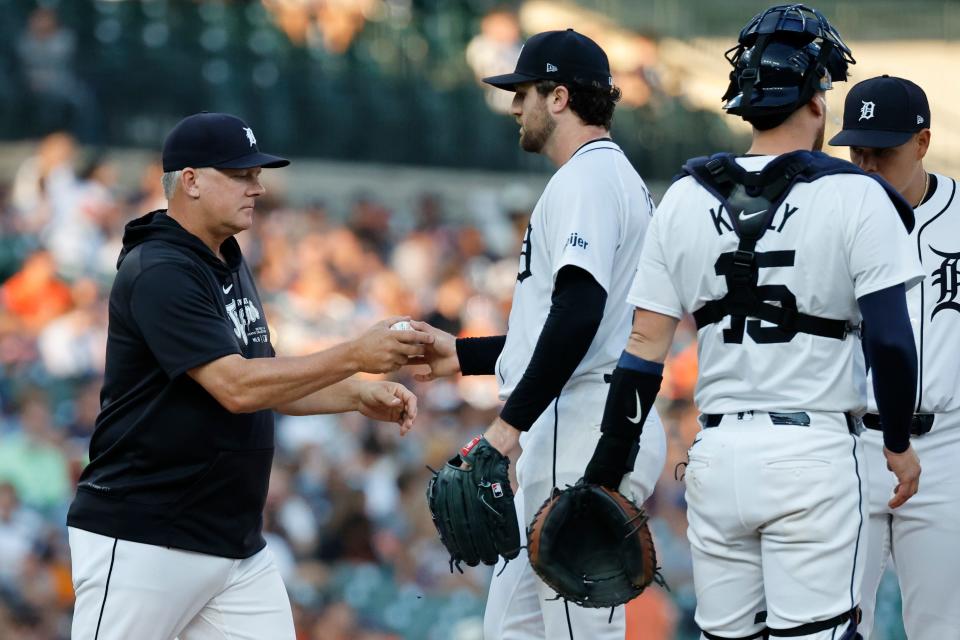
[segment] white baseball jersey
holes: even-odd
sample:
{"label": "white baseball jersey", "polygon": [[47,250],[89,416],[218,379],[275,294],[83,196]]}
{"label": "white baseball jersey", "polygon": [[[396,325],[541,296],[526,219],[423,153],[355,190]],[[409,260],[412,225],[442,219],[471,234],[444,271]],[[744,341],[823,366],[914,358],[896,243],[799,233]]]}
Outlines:
{"label": "white baseball jersey", "polygon": [[[649,192],[618,146],[610,140],[597,140],[582,146],[553,176],[533,211],[523,243],[506,341],[496,367],[501,399],[509,397],[526,370],[551,307],[555,276],[566,264],[585,269],[608,293],[603,315],[596,336],[562,392],[519,439],[522,449],[516,467],[518,486],[516,497],[520,530],[524,531],[554,487],[575,483],[581,477],[600,437],[600,425],[609,388],[601,374],[611,372],[628,339],[633,309],[625,300],[654,207]],[[527,639],[566,637],[570,628],[577,639],[614,640],[625,636],[627,622],[622,606],[611,616],[608,610],[564,606],[535,574],[525,553],[505,566],[499,564],[491,581],[484,621],[484,637]],[[664,464],[666,446],[663,428],[654,409],[646,421],[633,473],[627,475],[624,488],[641,502],[650,496]]]}
{"label": "white baseball jersey", "polygon": [[[911,288],[923,275],[906,231],[884,189],[870,177],[842,173],[795,185],[778,209],[756,249],[760,269],[758,283],[768,302],[792,305],[805,314],[844,320],[855,327],[861,320],[856,298],[902,283]],[[863,412],[866,404],[866,377],[861,343],[855,333],[841,340],[800,333],[791,335],[774,326],[756,319],[737,322],[729,317],[701,328],[698,334],[699,374],[695,400],[702,413],[733,413],[746,410],[789,411]],[[715,265],[722,254],[735,251],[739,242],[728,213],[712,195],[689,176],[677,181],[666,193],[648,231],[639,267],[627,300],[635,306],[678,318],[726,295],[726,278],[716,273]],[[738,158],[739,164],[749,171],[760,171],[773,156]]]}
{"label": "white baseball jersey", "polygon": [[643,181],[615,143],[605,138],[585,144],[551,178],[533,212],[524,238],[505,345],[496,365],[501,400],[508,398],[526,370],[550,310],[555,278],[562,267],[571,265],[584,269],[607,291],[607,300],[603,318],[591,346],[572,375],[568,384],[587,374],[612,371],[627,341],[632,320],[632,308],[625,300],[642,245],[640,241],[648,226],[653,210],[652,199]]}
{"label": "white baseball jersey", "polygon": [[[930,199],[916,208],[916,226],[910,237],[912,251],[921,259],[926,278],[922,284],[908,292],[907,301],[920,360],[916,412],[937,414],[931,432],[910,439],[923,468],[920,490],[906,504],[892,511],[887,504],[897,480],[885,467],[882,433],[870,429],[862,435],[869,462],[869,529],[862,601],[862,632],[868,640],[872,638],[877,590],[886,566],[895,565],[903,600],[903,623],[910,640],[929,640],[954,637],[960,626],[960,590],[943,587],[935,576],[960,574],[960,556],[953,551],[960,525],[960,498],[955,467],[960,451],[960,347],[955,331],[960,330],[960,281],[957,262],[960,257],[960,202],[956,180],[936,174],[936,188]],[[868,386],[870,411],[877,412],[871,380]]]}
{"label": "white baseball jersey", "polygon": [[[910,248],[921,262],[926,278],[922,286],[916,287],[908,292],[907,301],[919,359],[919,377],[916,411],[920,413],[943,413],[960,409],[960,344],[957,337],[960,332],[960,221],[960,198],[956,197],[957,185],[955,180],[938,174],[936,190],[928,200],[915,209],[916,225],[910,236]],[[877,413],[871,377],[868,388],[870,412]]]}

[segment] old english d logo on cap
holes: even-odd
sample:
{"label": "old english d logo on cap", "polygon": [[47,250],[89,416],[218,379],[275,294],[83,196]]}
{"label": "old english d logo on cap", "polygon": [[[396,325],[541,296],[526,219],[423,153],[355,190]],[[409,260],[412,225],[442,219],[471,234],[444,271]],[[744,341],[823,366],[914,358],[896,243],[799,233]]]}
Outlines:
{"label": "old english d logo on cap", "polygon": [[902,145],[918,132],[930,126],[930,112],[926,95],[918,85],[906,79],[885,75],[863,81],[852,87],[845,101],[842,131],[829,141],[833,146],[851,146],[869,148],[888,148]]}
{"label": "old english d logo on cap", "polygon": [[287,166],[290,161],[284,158],[260,152],[253,130],[241,119],[230,114],[201,112],[184,118],[168,134],[163,144],[162,161],[164,172],[176,171],[187,167],[200,168],[204,167],[241,169],[255,167],[274,168]]}

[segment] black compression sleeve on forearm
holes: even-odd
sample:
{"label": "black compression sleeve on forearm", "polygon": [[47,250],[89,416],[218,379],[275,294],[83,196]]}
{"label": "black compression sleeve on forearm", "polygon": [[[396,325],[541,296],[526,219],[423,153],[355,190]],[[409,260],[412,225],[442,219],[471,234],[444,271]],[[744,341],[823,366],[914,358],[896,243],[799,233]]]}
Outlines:
{"label": "black compression sleeve on forearm", "polygon": [[520,381],[508,399],[500,415],[505,422],[525,432],[559,394],[587,352],[601,322],[607,293],[588,272],[578,267],[564,266],[557,275],[550,310],[529,363]]}
{"label": "black compression sleeve on forearm", "polygon": [[496,362],[503,349],[506,339],[506,335],[497,336],[470,338],[458,338],[455,342],[456,351],[462,375],[494,375]]}
{"label": "black compression sleeve on forearm", "polygon": [[648,372],[642,372],[618,366],[614,371],[609,389],[601,426],[602,434],[584,474],[584,480],[589,483],[602,485],[616,489],[624,475],[632,470],[639,449],[639,440],[644,423],[652,408],[662,382],[662,375]]}
{"label": "black compression sleeve on forearm", "polygon": [[861,314],[868,329],[864,334],[863,349],[873,372],[873,384],[886,448],[895,453],[902,453],[909,445],[910,427],[915,404],[918,372],[917,352],[906,302],[904,285],[900,284],[864,296],[858,299]]}

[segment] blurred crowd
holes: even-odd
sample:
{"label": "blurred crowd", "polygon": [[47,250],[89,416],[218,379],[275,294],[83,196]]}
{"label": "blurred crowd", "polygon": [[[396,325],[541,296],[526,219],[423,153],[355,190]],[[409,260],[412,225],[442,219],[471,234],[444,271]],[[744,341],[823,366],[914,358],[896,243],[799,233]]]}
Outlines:
{"label": "blurred crowd", "polygon": [[[72,588],[64,519],[97,417],[107,326],[107,300],[125,222],[164,204],[157,166],[146,166],[139,184],[120,184],[110,156],[82,154],[69,134],[57,133],[44,138],[7,183],[0,182],[0,638],[55,640],[69,637]],[[358,415],[277,418],[277,451],[266,510],[266,533],[289,588],[302,640],[479,638],[489,570],[482,567],[453,574],[431,523],[423,495],[430,467],[442,465],[455,449],[488,424],[499,410],[493,377],[469,377],[420,385],[404,370],[396,377],[418,393],[422,408],[413,432],[401,439],[394,425],[373,423]],[[239,237],[257,278],[277,352],[291,355],[322,349],[389,315],[410,315],[461,336],[499,334],[505,332],[521,240],[533,201],[504,197],[490,220],[465,223],[436,196],[426,192],[412,203],[382,201],[371,193],[358,195],[341,211],[332,211],[322,202],[294,209],[280,193],[270,193],[259,201],[255,227]],[[693,601],[681,484],[673,475],[696,428],[691,396],[696,367],[691,328],[687,327],[669,366],[661,408],[671,444],[669,461],[651,507],[663,571],[673,592],[652,589],[640,599],[651,628],[643,638],[663,640],[691,633]],[[511,242],[489,242],[490,228],[509,229]]]}

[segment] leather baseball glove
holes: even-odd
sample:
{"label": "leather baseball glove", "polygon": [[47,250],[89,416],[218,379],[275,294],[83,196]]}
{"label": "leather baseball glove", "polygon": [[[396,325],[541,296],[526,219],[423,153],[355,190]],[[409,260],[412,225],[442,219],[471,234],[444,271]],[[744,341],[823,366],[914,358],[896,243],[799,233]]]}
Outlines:
{"label": "leather baseball glove", "polygon": [[451,555],[451,572],[455,565],[461,573],[460,562],[474,567],[481,562],[493,566],[501,555],[508,560],[517,557],[521,548],[520,533],[509,476],[509,459],[478,435],[429,480],[426,494],[433,521],[442,542]]}
{"label": "leather baseball glove", "polygon": [[581,482],[564,490],[554,489],[553,494],[540,508],[527,530],[530,562],[537,574],[562,597],[583,607],[606,608],[623,604],[637,596],[654,581],[665,587],[658,570],[655,550],[645,511],[619,492],[599,485]]}

